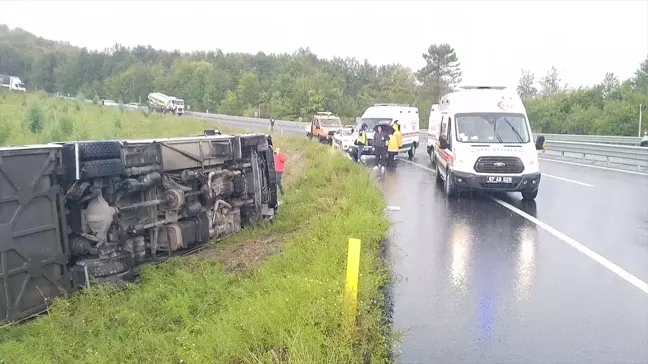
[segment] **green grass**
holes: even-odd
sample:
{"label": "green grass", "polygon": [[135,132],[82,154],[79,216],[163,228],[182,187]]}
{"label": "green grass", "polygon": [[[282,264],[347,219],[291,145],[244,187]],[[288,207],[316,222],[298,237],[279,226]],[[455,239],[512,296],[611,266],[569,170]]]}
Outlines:
{"label": "green grass", "polygon": [[[275,138],[287,154],[299,157],[286,165],[286,193],[277,218],[273,223],[251,227],[223,241],[216,243],[214,247],[243,245],[251,241],[262,242],[272,239],[281,243],[281,250],[248,269],[232,272],[209,253],[191,257],[175,258],[162,265],[145,267],[139,283],[118,290],[107,286],[98,286],[77,294],[66,300],[57,300],[49,314],[29,323],[0,330],[0,363],[341,363],[388,362],[392,333],[383,320],[383,298],[380,290],[387,278],[386,268],[381,258],[381,241],[389,226],[383,214],[384,200],[366,170],[338,154],[334,155],[324,146],[297,139]],[[347,241],[351,236],[362,240],[361,269],[357,326],[351,328],[344,324],[345,307],[343,297]],[[112,130],[122,136],[170,135],[157,128],[138,134],[139,125],[150,125],[148,118],[83,105],[80,117],[69,116],[76,122],[84,120],[110,126],[116,116],[125,118],[120,128]],[[23,127],[17,135],[24,137],[10,140],[38,140],[40,136]],[[49,113],[62,107],[52,100],[39,99]],[[22,117],[29,106],[14,107],[11,115]],[[98,125],[85,125],[84,129],[99,132],[88,136],[102,135]],[[177,123],[176,118],[158,118],[163,123]],[[175,130],[175,134],[190,134],[182,126],[183,131]],[[126,133],[123,126],[128,123],[133,125]],[[203,125],[197,124],[193,132],[202,130]],[[11,119],[15,128],[21,122]]]}
{"label": "green grass", "polygon": [[153,113],[135,112],[113,107],[105,107],[89,104],[81,100],[68,100],[53,98],[41,93],[31,93],[23,94],[0,90],[0,146],[42,143],[53,141],[99,139],[154,137],[185,136],[202,132],[206,128],[213,127],[213,124],[190,118],[180,118]]}

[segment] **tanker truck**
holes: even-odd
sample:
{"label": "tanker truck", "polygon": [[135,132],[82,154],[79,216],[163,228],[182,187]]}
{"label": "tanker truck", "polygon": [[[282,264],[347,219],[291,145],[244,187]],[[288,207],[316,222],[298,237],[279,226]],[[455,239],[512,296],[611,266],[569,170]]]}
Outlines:
{"label": "tanker truck", "polygon": [[163,113],[171,113],[181,115],[184,113],[184,100],[180,99],[157,92],[148,94],[148,98],[149,104],[152,110]]}
{"label": "tanker truck", "polygon": [[14,91],[25,92],[26,90],[24,83],[23,83],[19,77],[7,75],[0,75],[0,87],[4,87],[9,89],[10,90]]}

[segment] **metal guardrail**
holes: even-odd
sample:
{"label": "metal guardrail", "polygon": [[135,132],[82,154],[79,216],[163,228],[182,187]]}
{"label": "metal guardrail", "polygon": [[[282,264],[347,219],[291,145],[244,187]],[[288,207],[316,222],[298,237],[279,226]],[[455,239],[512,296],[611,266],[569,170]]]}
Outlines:
{"label": "metal guardrail", "polygon": [[[532,133],[535,135],[543,135],[547,141],[563,141],[585,143],[610,144],[632,146],[639,146],[640,142],[642,138],[640,137],[617,136],[595,135],[583,135],[561,134]],[[420,133],[427,133],[427,129],[420,129]]]}
{"label": "metal guardrail", "polygon": [[594,143],[585,143],[565,141],[547,140],[545,153],[550,156],[555,155],[564,158],[571,158],[578,159],[586,163],[604,163],[606,167],[621,166],[625,166],[635,168],[639,171],[648,170],[648,148],[644,147],[640,147],[617,145]]}
{"label": "metal guardrail", "polygon": [[[262,118],[252,118],[217,114],[194,112],[185,112],[185,116],[200,119],[208,119],[215,122],[220,122],[224,124],[248,130],[253,129],[260,129],[269,130],[270,126],[270,120]],[[308,123],[275,119],[275,130],[292,134],[297,134],[297,133],[305,135],[305,129]]]}
{"label": "metal guardrail", "polygon": [[581,135],[559,134],[553,134],[533,133],[539,135],[544,135],[547,141],[563,141],[587,143],[610,144],[634,146],[638,146],[642,137],[615,136],[595,135]]}

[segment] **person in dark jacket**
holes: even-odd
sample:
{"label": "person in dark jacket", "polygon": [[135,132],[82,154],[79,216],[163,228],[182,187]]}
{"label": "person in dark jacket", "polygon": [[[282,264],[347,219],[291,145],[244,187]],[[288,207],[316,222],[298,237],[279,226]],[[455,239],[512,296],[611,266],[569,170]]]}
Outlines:
{"label": "person in dark jacket", "polygon": [[377,164],[374,168],[380,167],[384,169],[386,165],[387,159],[387,142],[389,138],[389,135],[386,129],[379,125],[376,130],[374,137],[373,142]]}

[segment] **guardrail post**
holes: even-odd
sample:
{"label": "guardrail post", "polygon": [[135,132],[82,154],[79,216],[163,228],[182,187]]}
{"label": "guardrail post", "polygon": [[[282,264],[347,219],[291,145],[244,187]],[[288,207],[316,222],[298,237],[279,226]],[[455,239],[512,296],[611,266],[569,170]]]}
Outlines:
{"label": "guardrail post", "polygon": [[347,305],[348,323],[352,325],[355,321],[357,306],[358,280],[359,278],[359,266],[361,246],[361,239],[349,238],[348,245],[348,249],[347,266],[345,288],[345,300]]}

